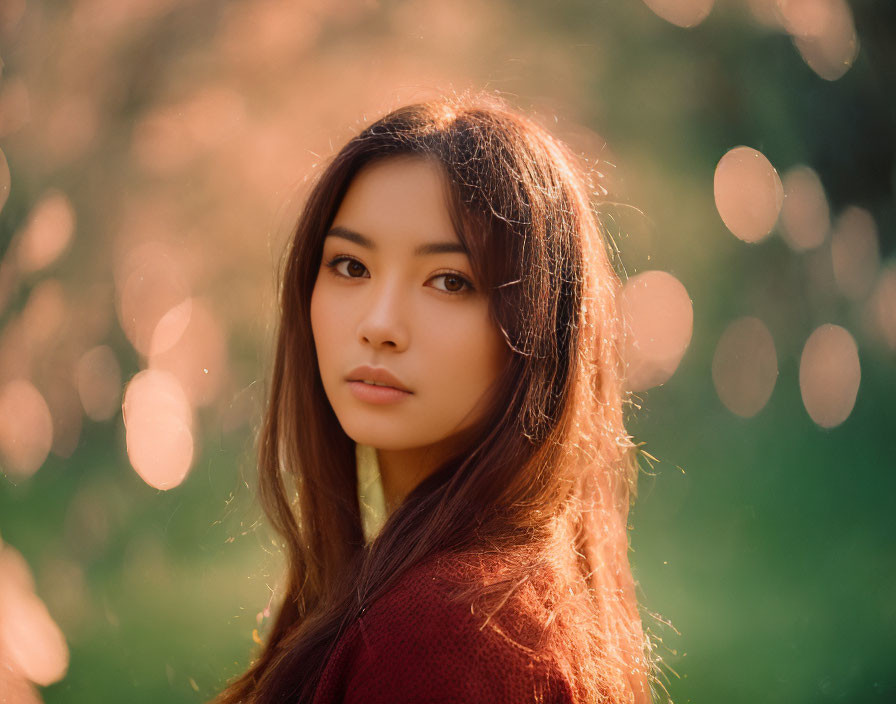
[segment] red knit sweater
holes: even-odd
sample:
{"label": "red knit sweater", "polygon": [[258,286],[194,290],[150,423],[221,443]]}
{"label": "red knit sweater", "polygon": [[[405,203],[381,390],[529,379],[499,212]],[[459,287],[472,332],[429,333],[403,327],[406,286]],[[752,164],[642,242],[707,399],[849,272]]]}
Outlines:
{"label": "red knit sweater", "polygon": [[567,704],[573,701],[571,689],[558,664],[524,645],[535,642],[536,627],[534,591],[520,588],[484,628],[480,628],[486,615],[449,600],[450,585],[476,578],[477,571],[470,572],[469,564],[457,558],[444,556],[427,559],[407,572],[386,594],[375,602],[340,638],[327,664],[313,700],[314,704],[393,704],[397,702],[511,704],[538,702]]}

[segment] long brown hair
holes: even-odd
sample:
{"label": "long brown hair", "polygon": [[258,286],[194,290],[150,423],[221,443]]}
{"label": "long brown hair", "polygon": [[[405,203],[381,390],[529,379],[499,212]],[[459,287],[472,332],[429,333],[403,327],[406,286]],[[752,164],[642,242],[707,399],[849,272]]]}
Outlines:
{"label": "long brown hair", "polygon": [[[544,647],[564,663],[580,701],[649,702],[650,648],[642,630],[627,553],[626,519],[639,468],[623,419],[622,324],[616,301],[621,283],[612,266],[608,244],[592,206],[592,171],[562,142],[493,93],[454,94],[394,110],[361,131],[336,154],[311,189],[287,252],[280,296],[280,318],[268,404],[259,440],[259,481],[262,506],[285,543],[288,566],[287,588],[266,643],[251,667],[220,694],[215,703],[310,701],[332,647],[349,624],[413,565],[440,552],[493,557],[501,566],[494,581],[474,584],[460,597],[493,604],[544,567],[556,576],[544,594]],[[446,199],[458,237],[468,250],[475,276],[488,289],[491,316],[513,354],[495,387],[490,408],[465,435],[464,451],[448,459],[406,497],[368,546],[363,538],[357,492],[355,445],[340,426],[322,387],[310,323],[310,298],[320,263],[324,237],[354,176],[367,164],[399,155],[435,159],[446,175]]]}

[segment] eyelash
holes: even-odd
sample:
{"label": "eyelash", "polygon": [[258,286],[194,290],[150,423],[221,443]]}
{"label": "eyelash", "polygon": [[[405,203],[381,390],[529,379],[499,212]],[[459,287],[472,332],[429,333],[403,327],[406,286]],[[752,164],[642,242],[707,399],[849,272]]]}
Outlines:
{"label": "eyelash", "polygon": [[[452,272],[445,272],[431,278],[450,277],[458,279],[462,282],[466,288],[458,291],[450,291],[446,289],[438,289],[441,293],[445,293],[449,295],[461,295],[472,292],[475,289],[469,280],[459,274]],[[353,257],[342,255],[338,255],[327,261],[325,265],[333,275],[342,278],[364,278],[358,277],[346,276],[340,273],[337,269],[338,264],[344,261],[353,261],[364,266],[361,262]]]}

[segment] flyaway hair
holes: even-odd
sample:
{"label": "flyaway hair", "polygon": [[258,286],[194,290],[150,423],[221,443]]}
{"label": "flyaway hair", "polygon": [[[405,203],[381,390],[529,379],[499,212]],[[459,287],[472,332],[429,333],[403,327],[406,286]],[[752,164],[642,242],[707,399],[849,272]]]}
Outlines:
{"label": "flyaway hair", "polygon": [[[480,93],[448,96],[396,109],[362,130],[334,155],[312,186],[285,256],[275,357],[258,449],[260,500],[272,524],[284,540],[289,574],[283,600],[258,659],[220,694],[214,703],[310,701],[334,643],[357,616],[418,562],[436,553],[456,554],[486,575],[485,580],[459,586],[456,598],[470,603],[486,629],[511,592],[525,587],[538,596],[541,636],[535,646],[557,659],[581,702],[649,702],[653,668],[649,643],[642,629],[628,555],[627,517],[639,473],[634,444],[624,425],[623,320],[616,304],[621,283],[612,265],[608,241],[591,206],[597,187],[588,168],[562,141],[494,95]],[[393,158],[421,158],[437,162],[444,176],[446,203],[477,278],[488,292],[491,318],[513,354],[492,390],[490,408],[464,436],[463,449],[419,484],[392,513],[374,540],[365,546],[358,503],[355,445],[342,429],[323,391],[310,324],[310,301],[321,258],[324,237],[353,178],[369,163]]]}

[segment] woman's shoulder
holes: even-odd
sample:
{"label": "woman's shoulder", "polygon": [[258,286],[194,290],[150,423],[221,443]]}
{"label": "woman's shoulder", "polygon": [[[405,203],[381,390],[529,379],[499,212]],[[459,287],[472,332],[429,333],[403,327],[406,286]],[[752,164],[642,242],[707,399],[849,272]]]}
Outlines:
{"label": "woman's shoulder", "polygon": [[[494,641],[495,636],[503,639],[509,647],[527,655],[529,660],[542,658],[537,646],[539,626],[538,601],[534,592],[534,580],[526,579],[516,584],[500,582],[501,574],[496,561],[487,557],[468,554],[443,554],[428,558],[409,570],[378,600],[361,616],[367,633],[408,633],[417,637],[419,633],[437,630],[445,638],[453,634],[469,645]],[[473,597],[489,590],[493,596],[491,606]]]}
{"label": "woman's shoulder", "polygon": [[539,620],[534,601],[523,586],[507,595],[500,609],[489,615],[463,595],[489,583],[497,569],[492,561],[468,555],[440,555],[426,559],[402,575],[390,589],[365,612],[354,626],[350,642],[337,652],[333,666],[343,672],[344,701],[466,701],[470,702],[567,701],[565,681],[556,662],[538,650]]}
{"label": "woman's shoulder", "polygon": [[[462,553],[445,553],[429,557],[406,572],[385,595],[369,609],[367,622],[370,627],[382,621],[395,629],[404,624],[409,627],[438,624],[456,630],[473,630],[482,635],[503,634],[508,643],[533,658],[541,657],[539,643],[545,607],[540,598],[539,585],[545,583],[546,574],[542,572],[527,571],[522,578],[510,579],[499,557],[485,553],[466,552]],[[477,596],[490,597],[481,600]]]}

